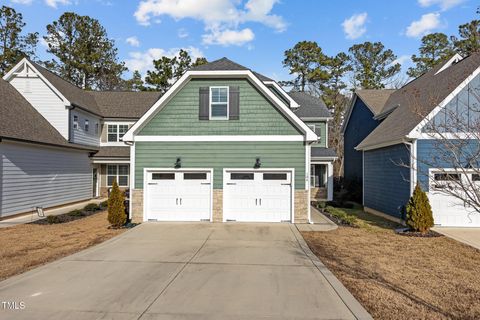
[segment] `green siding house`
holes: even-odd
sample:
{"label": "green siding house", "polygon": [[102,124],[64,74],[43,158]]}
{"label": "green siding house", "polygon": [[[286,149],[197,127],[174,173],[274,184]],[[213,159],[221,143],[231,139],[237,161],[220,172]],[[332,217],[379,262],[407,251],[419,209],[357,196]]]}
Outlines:
{"label": "green siding house", "polygon": [[286,93],[272,80],[224,58],[208,64],[191,69],[135,123],[123,137],[123,141],[131,146],[130,154],[131,216],[134,221],[207,221],[310,222],[310,200],[331,198],[332,186],[332,163],[335,159],[335,154],[328,146],[328,122],[330,115],[322,101],[302,93]]}

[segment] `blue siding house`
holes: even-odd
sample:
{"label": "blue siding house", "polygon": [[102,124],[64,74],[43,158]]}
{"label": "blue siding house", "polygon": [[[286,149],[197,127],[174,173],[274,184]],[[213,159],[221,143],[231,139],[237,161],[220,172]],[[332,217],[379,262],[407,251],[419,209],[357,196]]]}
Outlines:
{"label": "blue siding house", "polygon": [[345,180],[362,176],[363,198],[364,210],[368,212],[401,222],[405,219],[405,206],[417,182],[428,195],[433,211],[435,225],[443,226],[480,227],[480,215],[468,201],[467,197],[454,186],[469,180],[476,189],[476,180],[480,184],[479,163],[480,146],[477,136],[468,133],[478,131],[480,122],[479,98],[476,92],[480,92],[480,54],[473,54],[464,58],[456,55],[446,62],[434,68],[397,90],[358,90],[354,95],[344,126]]}

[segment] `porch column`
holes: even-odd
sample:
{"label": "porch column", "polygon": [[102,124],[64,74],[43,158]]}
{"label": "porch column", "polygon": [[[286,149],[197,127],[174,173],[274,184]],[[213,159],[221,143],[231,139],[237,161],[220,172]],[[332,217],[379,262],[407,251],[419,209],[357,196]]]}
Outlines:
{"label": "porch column", "polygon": [[327,200],[329,201],[333,200],[333,164],[334,163],[330,162],[328,163],[327,164]]}

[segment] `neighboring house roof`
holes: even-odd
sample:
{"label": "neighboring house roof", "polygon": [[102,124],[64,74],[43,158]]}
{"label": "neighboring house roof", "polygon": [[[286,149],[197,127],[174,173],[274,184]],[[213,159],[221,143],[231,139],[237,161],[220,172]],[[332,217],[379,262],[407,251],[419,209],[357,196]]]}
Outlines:
{"label": "neighboring house roof", "polygon": [[232,61],[225,57],[222,58],[190,69],[188,70],[193,71],[222,71],[245,70],[251,70],[258,79],[263,82],[268,81],[273,81],[273,80],[248,68],[237,63]]}
{"label": "neighboring house roof", "polygon": [[372,113],[376,116],[382,112],[387,101],[390,97],[396,90],[394,89],[360,89],[355,91],[355,94],[365,103]]}
{"label": "neighboring house roof", "polygon": [[[391,94],[382,111],[384,113],[394,108],[396,109],[372,131],[356,148],[359,149],[383,145],[401,140],[408,136],[412,130],[459,86],[480,67],[480,53],[475,53],[453,64],[450,60],[445,63],[439,65]],[[452,64],[447,68],[443,68],[448,64]]]}
{"label": "neighboring house roof", "polygon": [[101,92],[97,92],[91,91],[90,94],[94,96],[97,105],[102,115],[107,118],[140,118],[162,95],[158,92],[117,92],[113,91]]}
{"label": "neighboring house roof", "polygon": [[95,148],[76,144],[69,143],[11,84],[0,78],[0,138],[17,140],[72,148],[90,150],[95,150]]}
{"label": "neighboring house roof", "polygon": [[307,93],[303,92],[292,91],[287,94],[301,106],[299,108],[293,109],[296,115],[301,118],[331,118],[332,116],[322,99],[313,96]]}
{"label": "neighboring house roof", "polygon": [[102,145],[99,150],[93,157],[96,158],[129,158],[130,156],[130,148],[127,146],[109,146],[103,147]]}
{"label": "neighboring house roof", "polygon": [[145,92],[106,91],[101,92],[97,91],[90,91],[82,89],[76,86],[40,65],[30,61],[34,66],[65,98],[69,100],[71,104],[86,110],[94,114],[108,118],[140,118],[160,97],[162,93],[153,91]]}
{"label": "neighboring house roof", "polygon": [[335,158],[338,156],[333,148],[326,148],[316,147],[312,147],[311,150],[311,157],[314,158]]}

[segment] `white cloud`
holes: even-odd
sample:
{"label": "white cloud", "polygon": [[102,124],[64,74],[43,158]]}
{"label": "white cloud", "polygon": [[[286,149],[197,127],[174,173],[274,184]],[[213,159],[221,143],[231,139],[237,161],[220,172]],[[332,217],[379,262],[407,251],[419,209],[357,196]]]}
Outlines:
{"label": "white cloud", "polygon": [[397,63],[403,66],[404,64],[408,64],[409,63],[411,58],[410,57],[409,55],[402,55],[393,61],[392,64],[393,65],[397,64]]}
{"label": "white cloud", "polygon": [[240,46],[253,40],[255,36],[252,30],[248,28],[241,30],[228,30],[230,29],[219,31],[221,30],[213,30],[208,34],[202,35],[203,43],[207,45],[219,45],[226,46],[235,45]]}
{"label": "white cloud", "polygon": [[365,11],[364,13],[356,14],[353,15],[349,18],[344,20],[342,24],[347,39],[356,39],[362,36],[367,30],[365,25],[367,21],[368,15]]}
{"label": "white cloud", "polygon": [[[153,69],[153,60],[159,59],[163,56],[172,57],[177,56],[181,48],[161,49],[163,48],[151,48],[144,52],[138,51],[129,53],[130,58],[125,61],[127,67],[132,71],[138,70],[142,75],[148,70]],[[190,46],[182,49],[187,51],[194,61],[198,57],[202,57],[204,56],[201,50],[195,47]]]}
{"label": "white cloud", "polygon": [[186,19],[188,18],[198,20],[203,22],[207,33],[203,35],[207,42],[214,44],[223,44],[229,42],[224,39],[216,39],[212,38],[216,35],[223,37],[234,37],[241,40],[230,44],[247,43],[241,39],[254,38],[252,30],[246,32],[247,29],[240,30],[240,25],[249,22],[255,22],[263,24],[273,29],[278,32],[286,31],[287,25],[282,17],[271,13],[272,9],[280,0],[249,0],[245,3],[238,0],[143,0],[140,3],[134,15],[138,23],[145,25],[150,25],[152,20],[156,21],[162,16],[169,16],[177,20]]}
{"label": "white cloud", "polygon": [[429,13],[421,16],[420,20],[414,21],[407,27],[406,32],[407,37],[417,37],[422,36],[440,27],[441,26],[440,17],[440,13]]}
{"label": "white cloud", "polygon": [[180,28],[177,33],[178,37],[181,38],[185,38],[189,36],[189,34],[187,30],[183,28]]}
{"label": "white cloud", "polygon": [[25,5],[29,5],[34,1],[32,0],[11,0],[12,3],[15,3]]}
{"label": "white cloud", "polygon": [[460,4],[464,2],[464,0],[418,0],[419,5],[423,7],[429,7],[433,5],[437,5],[443,10],[447,10]]}
{"label": "white cloud", "polygon": [[71,4],[70,0],[45,0],[45,4],[53,8],[57,8],[58,4],[63,5],[67,5]]}
{"label": "white cloud", "polygon": [[140,42],[136,36],[130,36],[132,37],[128,37],[125,41],[130,45],[134,47],[138,47],[140,46]]}

